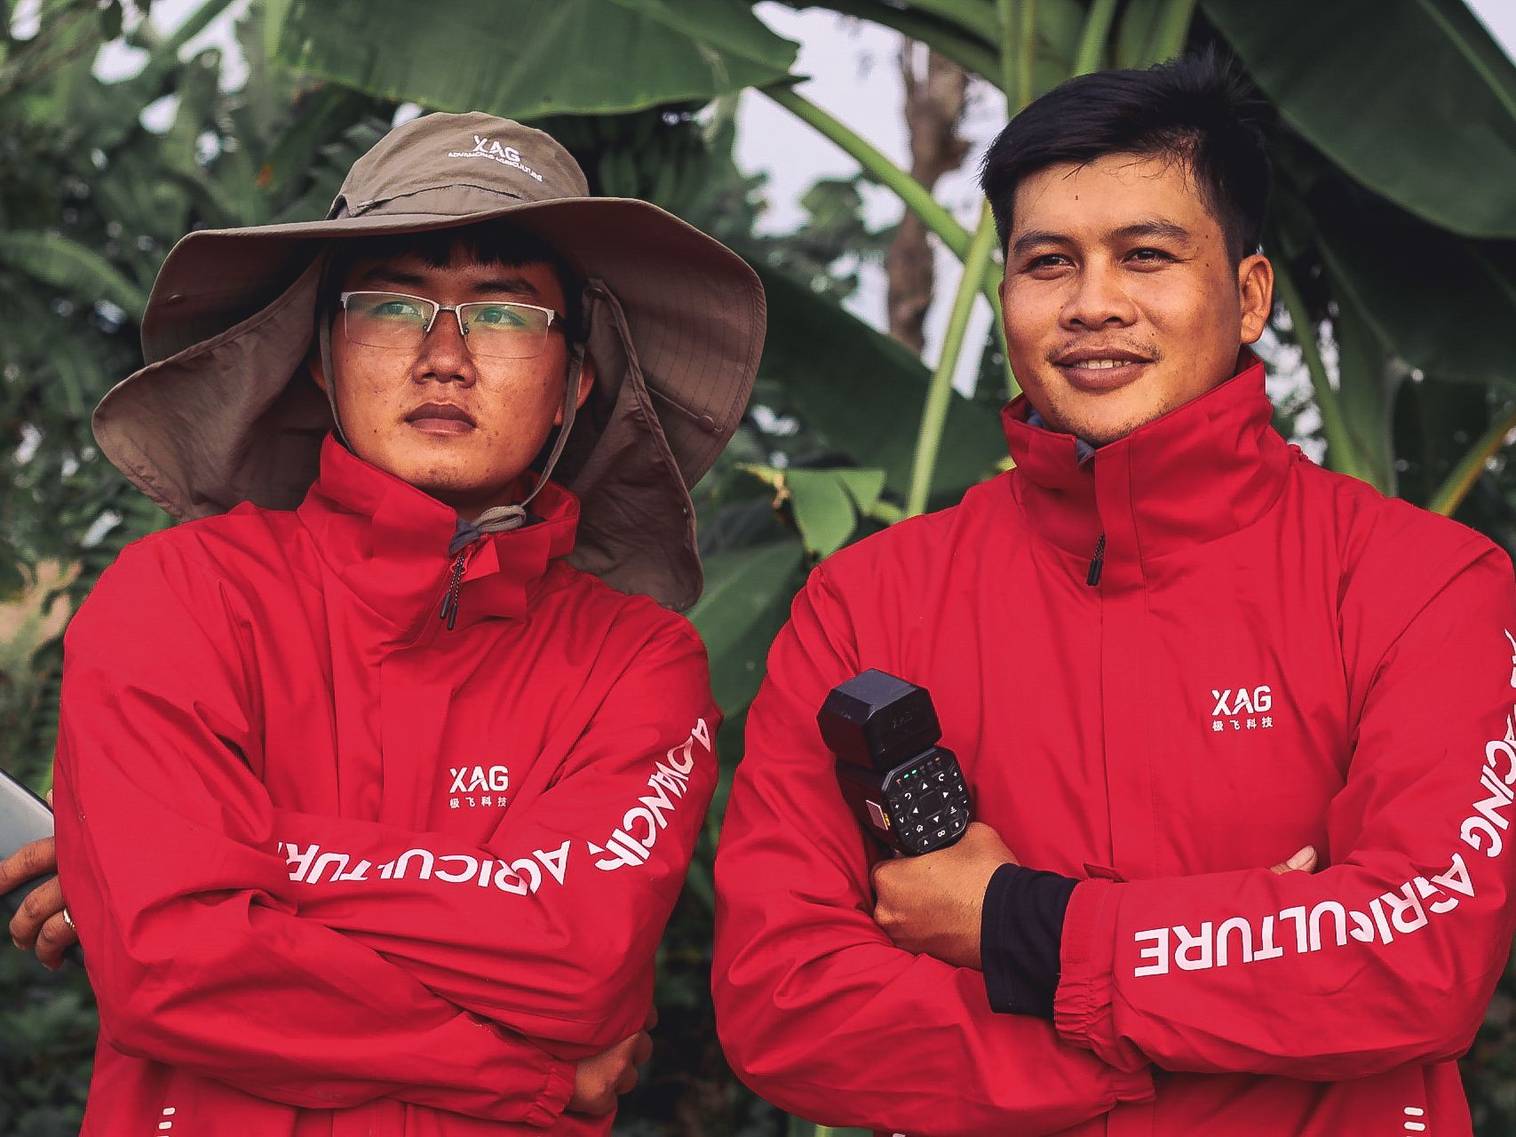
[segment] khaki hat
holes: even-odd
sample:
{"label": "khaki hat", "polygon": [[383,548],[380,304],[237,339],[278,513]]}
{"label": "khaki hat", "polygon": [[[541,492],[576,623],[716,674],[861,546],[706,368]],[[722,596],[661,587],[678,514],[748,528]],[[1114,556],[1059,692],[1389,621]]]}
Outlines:
{"label": "khaki hat", "polygon": [[688,607],[703,586],[688,490],[709,468],[741,420],[756,373],[765,327],[765,300],[757,276],[734,252],[670,214],[642,200],[590,197],[584,175],[566,149],[540,131],[482,113],[425,115],[393,130],[353,165],[325,220],[190,233],[175,246],[159,272],[141,325],[145,366],[112,388],[94,413],[94,432],[103,452],[136,486],[177,519],[212,516],[245,501],[272,508],[294,508],[316,478],[321,441],[333,425],[332,409],[303,366],[313,341],[324,254],[336,240],[453,228],[508,217],[550,244],[583,279],[588,352],[596,366],[596,386],[573,428],[553,477],[581,499],[581,524],[572,563],[624,591],[645,593],[672,607]]}

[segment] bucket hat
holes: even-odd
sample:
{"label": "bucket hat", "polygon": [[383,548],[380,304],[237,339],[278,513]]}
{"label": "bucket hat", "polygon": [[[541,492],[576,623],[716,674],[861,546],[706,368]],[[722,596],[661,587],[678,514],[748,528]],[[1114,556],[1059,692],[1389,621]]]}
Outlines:
{"label": "bucket hat", "polygon": [[689,489],[712,464],[742,419],[758,365],[767,315],[762,287],[751,268],[723,245],[649,202],[590,196],[583,172],[564,148],[543,132],[487,114],[438,114],[397,126],[354,164],[324,220],[188,233],[173,249],[158,274],[141,326],[145,366],[117,384],[97,407],[92,425],[103,454],[144,493],[177,519],[219,514],[246,500],[271,509],[297,506],[317,476],[321,442],[334,425],[332,408],[304,367],[314,341],[325,254],[340,240],[441,230],[508,218],[549,244],[583,281],[584,348],[595,364],[595,385],[563,447],[553,478],[580,498],[581,525],[571,562],[622,591],[644,593],[673,608],[689,607],[702,586]]}

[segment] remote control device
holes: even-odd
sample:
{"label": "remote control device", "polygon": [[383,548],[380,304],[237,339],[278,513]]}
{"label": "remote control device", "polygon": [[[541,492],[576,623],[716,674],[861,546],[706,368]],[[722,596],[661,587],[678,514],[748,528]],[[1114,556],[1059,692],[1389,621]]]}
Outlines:
{"label": "remote control device", "polygon": [[872,668],[831,690],[817,718],[823,739],[837,758],[837,775],[844,796],[867,832],[904,855],[919,855],[950,846],[963,835],[971,818],[971,801],[955,754],[937,744],[942,734],[928,690]]}
{"label": "remote control device", "polygon": [[[0,770],[0,860],[7,858],[30,842],[53,835],[53,814],[43,799],[4,772]],[[28,881],[0,898],[7,913],[7,919],[16,912],[27,895],[51,877]]]}

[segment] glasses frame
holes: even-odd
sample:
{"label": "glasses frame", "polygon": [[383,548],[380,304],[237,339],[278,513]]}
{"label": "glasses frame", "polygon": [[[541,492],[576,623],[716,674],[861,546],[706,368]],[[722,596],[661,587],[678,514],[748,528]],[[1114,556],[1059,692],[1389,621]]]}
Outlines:
{"label": "glasses frame", "polygon": [[[464,324],[461,312],[463,308],[476,306],[507,305],[535,310],[547,314],[548,322],[542,342],[546,344],[546,333],[551,333],[555,328],[566,334],[565,315],[549,307],[517,300],[492,300],[470,301],[454,305],[444,305],[430,298],[383,289],[360,289],[341,292],[338,299],[343,312],[343,334],[345,339],[363,346],[372,346],[350,338],[348,331],[349,298],[360,295],[389,296],[405,299],[431,306],[432,311],[421,331],[421,343],[429,335],[441,313],[449,312],[454,315],[460,335],[472,356],[473,349],[469,342],[469,333]],[[540,347],[530,356],[491,356],[486,358],[511,359],[523,359],[536,358],[542,352]]]}

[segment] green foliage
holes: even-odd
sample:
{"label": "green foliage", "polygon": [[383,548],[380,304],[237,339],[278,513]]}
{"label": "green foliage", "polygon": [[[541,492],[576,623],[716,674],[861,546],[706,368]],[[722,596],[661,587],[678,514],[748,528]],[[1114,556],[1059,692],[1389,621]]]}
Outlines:
{"label": "green foliage", "polygon": [[624,113],[687,100],[705,100],[784,79],[793,61],[796,46],[774,35],[744,6],[713,0],[565,0],[550,4],[481,5],[464,0],[433,0],[422,19],[410,0],[293,0],[283,21],[279,50],[285,60],[303,71],[382,96],[412,100],[439,110],[484,110],[520,120],[548,115]]}
{"label": "green foliage", "polygon": [[1279,0],[1264,6],[1249,0],[1203,0],[1204,13],[1242,58],[1289,125],[1346,174],[1398,206],[1445,230],[1474,237],[1516,238],[1516,120],[1516,68],[1461,0],[1386,4],[1373,0],[1342,0],[1328,5],[1311,0]]}
{"label": "green foliage", "polygon": [[[180,61],[181,46],[227,5],[225,0],[204,4],[173,36],[160,39],[141,23],[129,37],[149,54],[139,74],[107,85],[90,73],[94,55],[116,28],[122,5],[100,7],[92,0],[59,0],[47,4],[43,30],[31,40],[0,43],[0,117],[8,124],[0,143],[0,294],[9,319],[0,343],[0,409],[12,472],[0,496],[6,546],[0,588],[8,593],[45,563],[77,570],[60,594],[75,606],[126,543],[167,523],[167,518],[132,489],[98,454],[89,432],[89,413],[110,385],[141,364],[136,325],[158,265],[173,242],[194,226],[258,223],[287,211],[320,216],[331,197],[330,163],[346,166],[387,126],[389,106],[353,92],[326,92],[258,64],[239,93],[219,91],[220,56],[210,50]],[[0,1133],[22,1137],[58,1137],[78,1131],[97,1026],[84,974],[72,965],[49,977],[33,958],[6,951],[0,960]],[[50,784],[62,644],[25,637],[39,622],[23,621],[0,679],[0,766],[41,790]],[[179,101],[173,124],[161,135],[142,127],[142,109],[168,93]],[[256,9],[240,28],[245,46],[261,35]]]}

